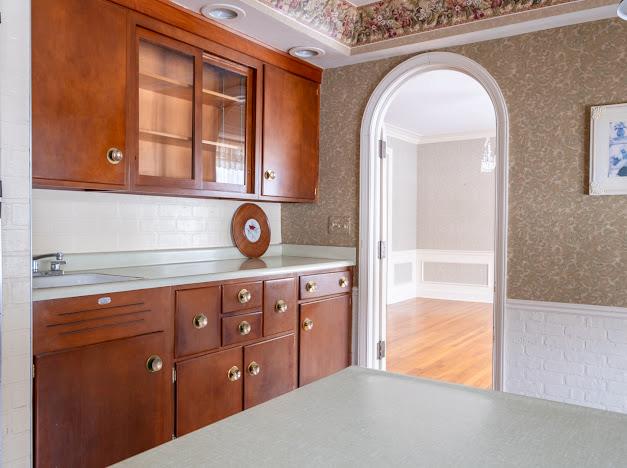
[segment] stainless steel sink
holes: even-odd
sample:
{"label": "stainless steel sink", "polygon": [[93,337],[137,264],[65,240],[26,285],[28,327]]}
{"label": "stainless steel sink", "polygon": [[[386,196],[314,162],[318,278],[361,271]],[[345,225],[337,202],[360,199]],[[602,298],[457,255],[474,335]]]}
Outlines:
{"label": "stainless steel sink", "polygon": [[33,276],[33,288],[35,289],[61,287],[68,287],[82,285],[87,285],[126,281],[141,279],[141,278],[127,276],[96,273],[68,273],[61,275],[51,275]]}

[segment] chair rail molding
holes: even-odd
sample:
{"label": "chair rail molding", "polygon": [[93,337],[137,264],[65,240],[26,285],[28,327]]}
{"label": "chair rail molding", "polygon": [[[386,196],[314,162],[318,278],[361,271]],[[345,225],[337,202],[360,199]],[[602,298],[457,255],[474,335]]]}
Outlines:
{"label": "chair rail molding", "polygon": [[377,359],[376,343],[385,337],[385,324],[384,320],[386,297],[384,272],[385,264],[378,257],[378,241],[388,241],[384,228],[381,198],[382,183],[381,166],[377,152],[379,139],[383,136],[385,114],[396,93],[407,80],[421,73],[436,70],[456,70],[471,76],[482,85],[490,97],[495,109],[497,125],[496,144],[498,158],[496,170],[495,255],[494,272],[495,282],[494,305],[494,326],[495,336],[493,366],[494,389],[502,389],[503,331],[504,301],[506,294],[508,143],[509,122],[505,99],[496,81],[480,64],[464,56],[448,52],[431,52],[417,55],[400,64],[388,73],[375,89],[368,102],[362,119],[360,139],[360,215],[359,272],[358,364],[364,367],[384,369],[385,361]]}

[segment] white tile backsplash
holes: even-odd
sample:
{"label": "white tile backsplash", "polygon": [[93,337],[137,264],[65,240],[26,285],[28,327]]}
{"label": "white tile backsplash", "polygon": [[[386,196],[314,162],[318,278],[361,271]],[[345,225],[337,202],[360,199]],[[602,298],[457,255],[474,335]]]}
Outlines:
{"label": "white tile backsplash", "polygon": [[[33,254],[60,251],[71,253],[134,251],[141,250],[226,247],[233,245],[230,233],[231,218],[236,209],[244,202],[227,200],[180,198],[123,194],[49,190],[33,190]],[[281,205],[276,203],[258,203],[267,214],[271,232],[271,244],[281,244]]]}

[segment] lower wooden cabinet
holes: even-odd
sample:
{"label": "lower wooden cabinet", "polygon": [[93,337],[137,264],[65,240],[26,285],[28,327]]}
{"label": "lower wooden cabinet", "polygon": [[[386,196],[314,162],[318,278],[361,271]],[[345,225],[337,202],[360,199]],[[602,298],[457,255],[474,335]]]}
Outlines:
{"label": "lower wooden cabinet", "polygon": [[249,408],[295,389],[297,385],[295,342],[295,335],[291,334],[286,336],[244,347],[244,361],[246,368],[244,390],[244,408]]}
{"label": "lower wooden cabinet", "polygon": [[349,295],[345,295],[300,305],[299,379],[299,385],[302,386],[326,376],[330,375],[350,365],[351,357],[351,299]]}
{"label": "lower wooden cabinet", "polygon": [[[34,437],[35,463],[38,467],[64,466],[69,467],[104,466],[124,459],[170,440],[172,436],[172,401],[171,362],[166,334],[159,332],[39,356],[35,358],[34,404],[35,433]],[[154,357],[150,361],[151,356],[160,356],[161,364]]]}
{"label": "lower wooden cabinet", "polygon": [[243,357],[242,348],[235,348],[188,360],[178,363],[176,367],[177,377],[176,400],[176,435],[180,436],[241,411],[243,398]]}

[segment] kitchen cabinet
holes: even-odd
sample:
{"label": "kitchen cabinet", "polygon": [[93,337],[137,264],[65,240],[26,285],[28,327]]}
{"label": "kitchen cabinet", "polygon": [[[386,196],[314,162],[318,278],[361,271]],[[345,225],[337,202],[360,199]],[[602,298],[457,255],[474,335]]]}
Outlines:
{"label": "kitchen cabinet", "polygon": [[332,374],[350,365],[351,359],[351,296],[343,295],[300,305],[299,386],[305,385],[321,378]]}
{"label": "kitchen cabinet", "polygon": [[262,195],[270,197],[276,197],[295,200],[316,200],[319,166],[319,84],[274,66],[264,64],[263,163],[263,176]]}
{"label": "kitchen cabinet", "polygon": [[221,291],[220,285],[215,287],[199,288],[176,291],[175,330],[175,355],[179,357],[219,348],[221,343],[220,325]]}
{"label": "kitchen cabinet", "polygon": [[181,8],[148,0],[33,0],[33,187],[123,191],[128,193],[289,201],[314,201],[318,175],[319,84],[322,70],[184,12]]}
{"label": "kitchen cabinet", "polygon": [[59,466],[70,467],[103,466],[116,462],[170,440],[172,436],[172,387],[167,336],[163,331],[39,356],[35,356],[34,407],[34,435],[35,465],[39,467]]}
{"label": "kitchen cabinet", "polygon": [[128,10],[105,0],[32,0],[32,175],[34,187],[47,187],[118,190],[128,190],[126,125],[127,121],[127,53],[126,46]]}
{"label": "kitchen cabinet", "polygon": [[297,318],[297,292],[296,288],[297,278],[285,278],[283,279],[270,280],[264,282],[263,307],[263,326],[264,336],[291,331],[295,329]]}

